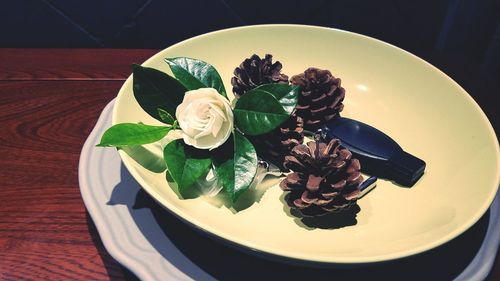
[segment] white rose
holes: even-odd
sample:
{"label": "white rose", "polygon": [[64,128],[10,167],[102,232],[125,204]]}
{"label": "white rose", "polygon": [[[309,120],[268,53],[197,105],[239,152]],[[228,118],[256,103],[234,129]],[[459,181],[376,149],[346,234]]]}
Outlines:
{"label": "white rose", "polygon": [[183,101],[176,109],[176,117],[182,132],[182,136],[185,143],[200,149],[213,149],[223,144],[228,139],[232,132],[233,128],[233,113],[228,100],[212,88],[201,88],[196,90],[192,90],[185,93]]}

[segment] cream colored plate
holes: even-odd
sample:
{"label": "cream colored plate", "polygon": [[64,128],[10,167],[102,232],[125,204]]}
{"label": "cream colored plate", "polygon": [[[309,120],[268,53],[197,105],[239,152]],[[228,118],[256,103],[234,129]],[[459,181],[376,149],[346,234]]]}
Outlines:
{"label": "cream colored plate", "polygon": [[[282,201],[283,195],[275,180],[268,181],[253,194],[263,193],[260,201],[237,213],[204,198],[181,200],[168,185],[164,174],[156,174],[145,169],[121,151],[120,155],[127,168],[144,189],[161,204],[185,220],[212,234],[249,248],[285,257],[328,263],[367,263],[399,258],[422,252],[442,244],[459,235],[477,221],[490,205],[496,193],[499,182],[499,147],[494,131],[481,109],[462,88],[442,72],[414,55],[388,44],[362,35],[326,28],[291,25],[262,25],[224,30],[203,35],[182,42],[160,52],[143,64],[168,72],[169,68],[162,60],[167,57],[186,56],[204,60],[214,65],[222,75],[227,91],[231,90],[230,79],[234,68],[244,59],[255,53],[261,55],[270,53],[285,66],[283,71],[290,76],[301,72],[311,66],[328,69],[336,76],[340,77],[347,92],[343,114],[374,126],[394,138],[404,149],[427,161],[426,173],[413,188],[403,188],[381,179],[376,189],[359,201],[361,211],[357,216],[357,224],[337,229],[326,229],[309,227],[290,215]],[[113,114],[113,123],[132,122],[157,123],[143,111],[133,97],[131,76],[119,92]]]}

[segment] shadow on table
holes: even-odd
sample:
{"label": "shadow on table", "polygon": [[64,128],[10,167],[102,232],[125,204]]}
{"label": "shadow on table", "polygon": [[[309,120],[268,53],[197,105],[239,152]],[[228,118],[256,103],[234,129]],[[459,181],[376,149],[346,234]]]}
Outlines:
{"label": "shadow on table", "polygon": [[123,280],[124,277],[127,280],[139,280],[134,274],[124,267],[122,266],[107,252],[99,235],[92,219],[88,213],[86,213],[86,217],[88,229],[94,244],[105,267],[107,273],[110,280],[113,281]]}
{"label": "shadow on table", "polygon": [[[197,280],[201,275],[195,271],[202,270],[219,280],[331,280],[423,280],[427,279],[436,280],[451,280],[458,276],[472,260],[480,247],[487,229],[489,216],[489,211],[471,228],[455,239],[436,249],[411,257],[391,262],[381,263],[375,265],[355,268],[337,269],[297,264],[278,262],[276,257],[272,256],[265,258],[254,256],[250,250],[240,251],[220,239],[213,239],[200,231],[193,228],[160,206],[145,192],[139,186],[123,165],[121,171],[121,181],[114,189],[109,204],[123,204],[127,205],[137,225],[149,242],[171,263],[192,278]],[[157,226],[151,228],[151,220],[136,219],[134,212],[144,208],[150,209]],[[158,227],[169,239],[159,239]],[[200,268],[191,265],[185,261],[186,257]]]}

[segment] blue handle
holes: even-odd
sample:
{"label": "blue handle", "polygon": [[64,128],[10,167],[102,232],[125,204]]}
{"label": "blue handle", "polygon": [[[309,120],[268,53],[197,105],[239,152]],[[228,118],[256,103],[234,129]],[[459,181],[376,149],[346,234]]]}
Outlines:
{"label": "blue handle", "polygon": [[341,140],[341,144],[352,152],[354,156],[360,160],[362,171],[375,176],[392,180],[404,186],[411,186],[423,175],[426,165],[424,161],[406,152],[391,138],[379,130],[364,123],[348,118],[340,117],[329,123],[323,127],[327,138],[337,138]]}

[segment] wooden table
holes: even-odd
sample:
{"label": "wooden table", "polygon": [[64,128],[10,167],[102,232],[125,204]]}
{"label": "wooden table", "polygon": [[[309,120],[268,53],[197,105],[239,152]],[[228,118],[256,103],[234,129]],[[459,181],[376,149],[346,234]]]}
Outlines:
{"label": "wooden table", "polygon": [[[27,279],[58,280],[120,280],[132,276],[114,261],[105,250],[95,229],[85,210],[79,191],[77,166],[82,145],[93,127],[101,110],[117,93],[123,82],[131,72],[130,64],[141,63],[157,50],[67,49],[0,49],[0,257],[0,280],[23,280]],[[500,280],[500,262],[498,258],[490,280]]]}
{"label": "wooden table", "polygon": [[105,105],[115,97],[123,82],[130,75],[132,63],[141,63],[157,50],[84,50],[46,49],[42,50],[0,49],[0,258],[0,278],[9,280],[36,279],[98,280],[123,279],[122,269],[105,250],[87,214],[79,191],[77,167],[82,146]]}

